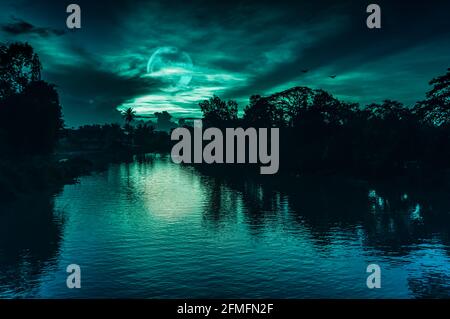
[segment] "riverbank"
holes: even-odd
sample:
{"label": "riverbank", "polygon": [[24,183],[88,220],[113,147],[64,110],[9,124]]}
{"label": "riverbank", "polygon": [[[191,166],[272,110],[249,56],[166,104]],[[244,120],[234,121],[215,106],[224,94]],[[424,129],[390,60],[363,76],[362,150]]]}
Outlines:
{"label": "riverbank", "polygon": [[131,161],[134,154],[123,152],[97,152],[93,151],[89,152],[74,151],[72,152],[61,152],[46,156],[36,156],[28,158],[6,158],[0,159],[0,201],[7,201],[14,200],[23,195],[29,194],[38,191],[57,191],[65,185],[76,183],[79,177],[107,168],[109,163]]}
{"label": "riverbank", "polygon": [[[30,158],[16,158],[0,159],[0,201],[15,200],[22,195],[44,190],[45,191],[56,192],[65,185],[76,183],[79,177],[106,169],[110,163],[122,163],[131,162],[135,156],[140,156],[141,152],[123,149],[114,151],[76,150],[65,149],[48,156],[37,156]],[[450,172],[419,169],[412,169],[404,170],[400,175],[391,175],[388,179],[382,172],[377,176],[366,176],[332,171],[306,172],[302,174],[295,174],[282,168],[279,174],[267,176],[258,174],[259,170],[256,165],[228,164],[199,164],[185,164],[193,167],[199,172],[208,176],[229,180],[236,184],[244,178],[263,184],[269,184],[278,188],[283,189],[285,185],[292,185],[301,180],[317,180],[338,178],[342,180],[358,181],[366,185],[377,185],[386,183],[420,185],[427,188],[446,187],[450,178]]]}
{"label": "riverbank", "polygon": [[25,159],[2,159],[0,162],[0,200],[4,201],[13,200],[21,195],[45,189],[52,190],[56,190],[66,184],[74,183],[77,177],[89,173],[92,168],[92,162],[80,157],[71,158],[64,161],[59,161],[53,157],[37,157]]}

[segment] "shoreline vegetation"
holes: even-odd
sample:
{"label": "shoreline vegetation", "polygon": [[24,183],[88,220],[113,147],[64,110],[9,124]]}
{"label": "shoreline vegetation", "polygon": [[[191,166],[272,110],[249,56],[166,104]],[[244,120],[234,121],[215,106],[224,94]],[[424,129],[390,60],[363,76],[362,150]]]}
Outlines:
{"label": "shoreline vegetation", "polygon": [[[216,96],[200,103],[204,127],[231,128],[280,128],[280,169],[277,175],[269,176],[280,180],[306,178],[317,176],[340,176],[364,180],[376,180],[403,179],[413,183],[436,185],[447,181],[450,174],[450,68],[447,73],[430,81],[431,87],[424,100],[409,108],[399,102],[390,100],[365,106],[341,101],[325,91],[306,87],[296,87],[268,96],[252,95],[242,117],[238,117],[238,104],[234,101],[225,101]],[[0,45],[0,201],[11,200],[31,192],[59,188],[66,184],[76,182],[78,177],[106,167],[108,163],[131,161],[135,155],[150,153],[169,153],[176,141],[170,141],[170,131],[177,127],[185,127],[192,131],[192,120],[180,119],[178,124],[174,123],[170,114],[166,112],[156,113],[157,123],[138,121],[139,117],[131,107],[123,112],[124,124],[87,125],[77,128],[65,128],[58,93],[55,86],[40,79],[42,66],[37,55],[27,43],[14,43],[9,45]],[[189,164],[205,174],[230,177],[237,176],[241,178],[245,176],[263,180],[268,178],[259,175],[259,165],[237,164]],[[154,126],[166,129],[159,131]]]}

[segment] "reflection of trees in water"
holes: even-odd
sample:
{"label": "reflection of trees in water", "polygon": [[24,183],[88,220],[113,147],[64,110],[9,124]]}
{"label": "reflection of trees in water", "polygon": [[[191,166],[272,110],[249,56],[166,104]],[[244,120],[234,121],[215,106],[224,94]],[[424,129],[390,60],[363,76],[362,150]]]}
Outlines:
{"label": "reflection of trees in water", "polygon": [[288,228],[303,227],[309,228],[313,240],[317,240],[317,245],[325,245],[333,240],[332,236],[338,230],[356,234],[362,227],[364,244],[381,251],[400,254],[407,253],[413,245],[438,237],[443,243],[448,245],[450,215],[446,212],[450,211],[450,203],[446,194],[447,188],[433,189],[422,189],[411,185],[399,184],[376,185],[374,190],[368,183],[340,178],[314,178],[283,181],[273,184],[262,184],[248,179],[244,181],[235,177],[225,178],[216,177],[204,182],[209,184],[209,207],[205,212],[204,218],[215,224],[235,218],[237,212],[241,210],[244,214],[243,219],[251,228],[262,229],[272,223],[290,223]]}
{"label": "reflection of trees in water", "polygon": [[0,216],[0,296],[4,294],[11,297],[25,293],[32,293],[33,289],[38,287],[38,280],[44,269],[55,265],[60,247],[63,228],[63,219],[55,215],[52,196],[42,194],[3,205]]}
{"label": "reflection of trees in water", "polygon": [[203,178],[202,184],[207,185],[208,192],[209,194],[208,205],[205,209],[203,215],[203,221],[210,227],[214,229],[219,229],[227,223],[236,222],[239,207],[240,197],[237,192],[231,192],[229,187],[224,180],[217,178]]}
{"label": "reflection of trees in water", "polygon": [[243,181],[239,179],[219,177],[206,177],[202,176],[202,184],[207,186],[209,196],[208,197],[207,206],[203,214],[203,219],[206,226],[216,229],[220,229],[227,224],[232,223],[237,223],[239,216],[247,226],[250,232],[254,235],[258,235],[267,227],[279,225],[281,223],[288,223],[283,219],[286,217],[283,213],[287,212],[288,206],[285,195],[274,189],[270,189],[269,185],[265,186],[250,180]]}
{"label": "reflection of trees in water", "polygon": [[[286,227],[295,231],[296,227],[309,227],[313,234],[319,237],[325,236],[336,224],[346,228],[360,224],[364,217],[360,215],[361,209],[367,210],[367,198],[360,196],[364,193],[356,187],[352,190],[345,191],[341,180],[331,183],[322,183],[312,180],[307,182],[299,181],[280,181],[276,184],[259,183],[248,179],[244,181],[238,178],[216,178],[214,180],[214,186],[210,188],[210,204],[206,217],[214,216],[214,219],[229,218],[227,214],[234,214],[239,208],[236,203],[241,202],[240,210],[244,213],[243,221],[256,230],[261,230],[270,225]],[[224,194],[230,193],[229,189],[233,189],[235,194],[239,194],[237,201],[226,200]],[[356,194],[358,190],[361,194]]]}
{"label": "reflection of trees in water", "polygon": [[449,188],[445,186],[433,187],[418,187],[410,184],[400,183],[395,183],[384,185],[379,185],[376,190],[369,190],[369,212],[364,223],[364,227],[366,231],[366,245],[373,247],[380,251],[400,255],[404,255],[415,249],[416,245],[436,239],[445,245],[446,253],[450,256],[449,244],[450,222],[448,194]]}
{"label": "reflection of trees in water", "polygon": [[[209,207],[203,215],[208,225],[223,225],[231,220],[235,221],[238,214],[242,213],[242,221],[248,225],[251,235],[259,235],[268,229],[277,227],[293,234],[297,232],[306,234],[318,251],[323,253],[332,250],[336,242],[343,239],[349,243],[362,244],[364,249],[370,251],[370,255],[381,258],[385,256],[404,257],[423,248],[422,244],[426,243],[426,249],[445,249],[444,256],[450,256],[450,214],[450,201],[448,201],[448,187],[431,188],[402,183],[372,185],[368,183],[339,178],[317,178],[282,181],[276,184],[262,184],[248,179],[244,181],[238,177],[219,178],[215,177],[210,185]],[[423,279],[420,273],[418,278],[411,277],[409,281],[412,292],[419,297],[436,296],[449,296],[448,277],[443,274],[430,274],[425,273]],[[397,258],[398,262],[408,262],[408,258]]]}

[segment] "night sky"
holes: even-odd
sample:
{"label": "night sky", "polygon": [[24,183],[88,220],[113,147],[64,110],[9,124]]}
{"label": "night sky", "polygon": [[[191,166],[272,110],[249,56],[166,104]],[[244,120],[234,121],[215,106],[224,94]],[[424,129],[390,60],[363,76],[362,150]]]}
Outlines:
{"label": "night sky", "polygon": [[[297,1],[290,3],[283,1],[205,1],[172,0],[146,1],[72,1],[39,1],[2,0],[0,4],[0,42],[28,41],[40,56],[44,68],[43,79],[58,86],[66,124],[72,126],[93,123],[120,122],[120,114],[117,110],[132,106],[141,114],[152,114],[157,111],[167,110],[176,117],[200,116],[198,102],[213,95],[237,100],[242,111],[251,94],[269,94],[295,86],[306,86],[325,89],[345,101],[367,104],[389,98],[398,100],[409,105],[423,98],[431,78],[445,73],[450,64],[450,1]],[[149,59],[160,48],[166,48],[188,56],[192,63],[187,70],[179,67],[152,74],[146,72]],[[382,30],[371,30],[366,27],[366,5],[377,2],[382,8]],[[71,3],[80,4],[82,12],[82,29],[70,30],[66,28],[66,6]],[[189,73],[183,86],[173,86],[170,76]],[[329,75],[338,75],[333,80]]]}

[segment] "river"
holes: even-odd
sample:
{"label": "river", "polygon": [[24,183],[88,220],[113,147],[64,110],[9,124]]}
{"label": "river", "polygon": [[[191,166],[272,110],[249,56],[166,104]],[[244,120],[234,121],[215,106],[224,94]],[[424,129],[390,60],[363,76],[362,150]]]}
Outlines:
{"label": "river", "polygon": [[[166,156],[150,155],[144,160],[110,165],[107,170],[80,178],[79,183],[65,186],[58,194],[35,195],[3,206],[0,215],[0,298],[323,298],[411,298],[450,297],[450,202],[447,189],[431,190],[386,185],[376,188],[365,182],[332,178],[273,184],[206,176],[193,168],[174,164]],[[66,285],[66,266],[77,263],[81,268],[81,289],[68,289]],[[368,289],[366,268],[371,263],[381,267],[381,289]]]}

